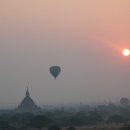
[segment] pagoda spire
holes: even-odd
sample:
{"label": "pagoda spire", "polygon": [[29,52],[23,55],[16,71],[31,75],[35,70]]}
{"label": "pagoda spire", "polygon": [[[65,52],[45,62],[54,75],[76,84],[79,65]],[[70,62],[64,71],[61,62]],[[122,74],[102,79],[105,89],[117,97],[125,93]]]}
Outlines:
{"label": "pagoda spire", "polygon": [[26,97],[29,97],[30,96],[28,88],[28,87],[27,85]]}

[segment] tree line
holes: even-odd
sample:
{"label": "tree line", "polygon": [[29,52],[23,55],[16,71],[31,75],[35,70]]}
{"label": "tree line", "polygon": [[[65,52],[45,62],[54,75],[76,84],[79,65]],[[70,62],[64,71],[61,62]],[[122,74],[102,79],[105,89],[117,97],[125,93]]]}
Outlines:
{"label": "tree line", "polygon": [[[62,108],[60,109],[56,109],[52,111],[44,111],[40,113],[17,113],[13,112],[3,113],[0,114],[0,130],[9,130],[22,129],[24,130],[34,128],[39,129],[39,130],[45,127],[49,129],[47,130],[60,130],[62,126],[63,127],[68,127],[68,129],[73,130],[74,130],[75,127],[80,126],[90,125],[94,125],[102,123],[108,123],[106,124],[113,123],[122,123],[127,124],[130,120],[130,111],[129,106],[125,107],[116,106],[116,105],[111,104],[109,105],[100,105],[94,108],[88,110],[86,107],[82,107],[80,110],[76,111],[73,110],[73,111],[66,110]],[[124,129],[126,128],[121,128]]]}

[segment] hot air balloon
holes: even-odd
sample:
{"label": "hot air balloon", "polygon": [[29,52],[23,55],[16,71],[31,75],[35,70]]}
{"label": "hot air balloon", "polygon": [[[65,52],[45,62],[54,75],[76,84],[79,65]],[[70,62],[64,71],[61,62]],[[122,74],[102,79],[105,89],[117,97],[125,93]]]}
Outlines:
{"label": "hot air balloon", "polygon": [[120,101],[121,104],[125,106],[129,104],[129,99],[127,98],[121,98]]}
{"label": "hot air balloon", "polygon": [[51,66],[50,68],[50,72],[55,79],[56,79],[59,74],[60,74],[61,70],[62,69],[58,66]]}

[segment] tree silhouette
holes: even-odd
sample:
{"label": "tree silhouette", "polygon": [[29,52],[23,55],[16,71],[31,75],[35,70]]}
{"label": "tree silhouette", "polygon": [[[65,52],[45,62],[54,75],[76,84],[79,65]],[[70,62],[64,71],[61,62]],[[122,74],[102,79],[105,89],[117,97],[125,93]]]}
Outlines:
{"label": "tree silhouette", "polygon": [[4,130],[8,130],[9,128],[9,122],[7,121],[2,120],[4,121],[0,121],[0,129]]}
{"label": "tree silhouette", "polygon": [[40,130],[41,128],[45,127],[49,124],[51,120],[47,117],[43,115],[38,115],[34,117],[33,117],[31,121],[31,126]]}
{"label": "tree silhouette", "polygon": [[60,127],[56,125],[51,125],[53,126],[49,126],[48,129],[49,130],[61,130],[61,128]]}

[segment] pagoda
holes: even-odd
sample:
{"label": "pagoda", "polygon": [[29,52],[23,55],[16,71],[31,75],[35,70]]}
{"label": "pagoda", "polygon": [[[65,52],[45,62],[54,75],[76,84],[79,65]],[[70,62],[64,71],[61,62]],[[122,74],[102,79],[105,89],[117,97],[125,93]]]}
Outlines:
{"label": "pagoda", "polygon": [[29,91],[27,86],[27,89],[26,94],[24,98],[20,104],[16,109],[16,111],[21,112],[36,112],[40,111],[40,107],[38,107],[30,96]]}

